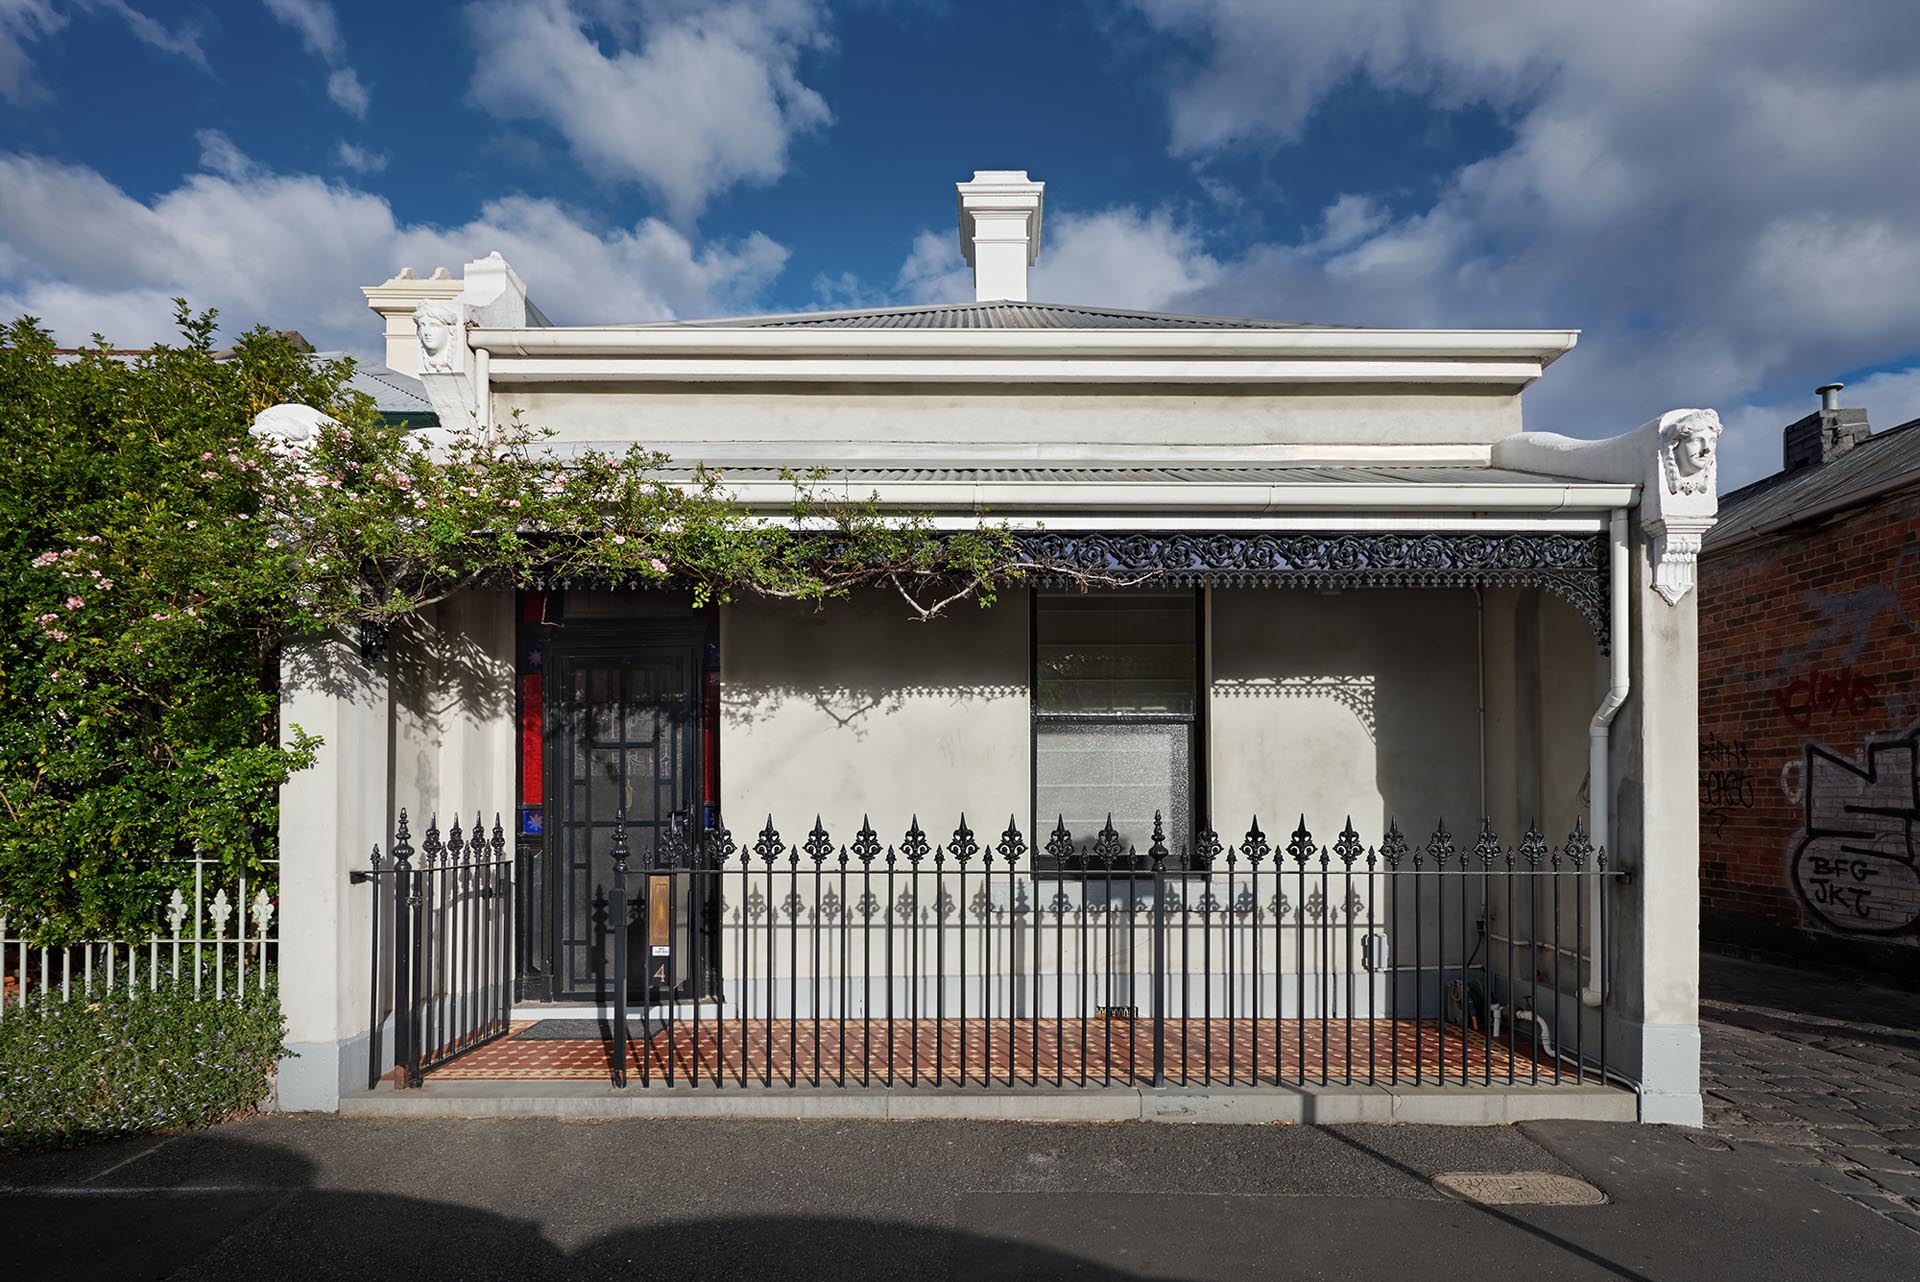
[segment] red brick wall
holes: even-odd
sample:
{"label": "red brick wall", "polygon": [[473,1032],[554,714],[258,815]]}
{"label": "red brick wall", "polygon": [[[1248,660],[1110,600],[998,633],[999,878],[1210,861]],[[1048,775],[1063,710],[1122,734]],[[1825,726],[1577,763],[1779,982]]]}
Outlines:
{"label": "red brick wall", "polygon": [[1913,857],[1920,838],[1920,682],[1920,494],[1905,494],[1866,507],[1839,521],[1780,538],[1758,540],[1701,563],[1700,672],[1702,931],[1705,939],[1875,969],[1920,966],[1920,876]]}

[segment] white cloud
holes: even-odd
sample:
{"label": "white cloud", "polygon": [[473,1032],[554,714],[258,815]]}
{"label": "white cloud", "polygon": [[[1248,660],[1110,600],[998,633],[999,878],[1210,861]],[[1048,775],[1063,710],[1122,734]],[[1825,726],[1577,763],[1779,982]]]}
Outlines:
{"label": "white cloud", "polygon": [[600,10],[598,26],[566,0],[487,1],[467,10],[479,54],[470,92],[475,103],[499,118],[537,120],[557,130],[586,169],[613,182],[638,182],[655,194],[681,224],[697,216],[714,195],[740,182],[768,183],[784,174],[791,138],[829,122],[830,112],[820,95],[800,81],[798,67],[802,52],[824,45],[827,16],[819,0],[741,0],[699,9],[683,4],[642,5],[636,12]]}
{"label": "white cloud", "polygon": [[35,71],[34,58],[28,46],[60,29],[67,20],[53,8],[49,0],[0,0],[0,98],[18,106],[44,100],[50,95]]}
{"label": "white cloud", "polygon": [[325,89],[331,102],[357,119],[365,120],[370,104],[370,94],[354,69],[347,64],[347,46],[335,11],[328,0],[262,0],[271,15],[299,34],[303,47],[330,69]]}
{"label": "white cloud", "polygon": [[[1150,311],[1204,287],[1218,277],[1220,265],[1201,248],[1198,233],[1165,211],[1144,212],[1122,207],[1090,214],[1056,213],[1047,220],[1040,254],[1029,276],[1029,298],[1036,302],[1073,303]],[[895,281],[895,292],[913,302],[972,301],[974,286],[955,233],[923,230],[917,234]]]}
{"label": "white cloud", "polygon": [[331,101],[357,119],[365,120],[370,104],[369,91],[360,81],[356,72],[351,67],[343,67],[330,72],[327,83],[327,94]]}
{"label": "white cloud", "polygon": [[381,172],[387,167],[390,158],[384,153],[376,152],[343,140],[337,144],[335,152],[336,161],[344,167],[359,173],[368,174]]}
{"label": "white cloud", "polygon": [[91,169],[36,157],[0,152],[0,316],[37,315],[67,343],[100,331],[123,346],[169,337],[173,296],[220,309],[226,334],[257,324],[298,329],[319,345],[377,354],[381,331],[356,287],[389,278],[401,265],[454,267],[497,248],[510,260],[557,322],[634,321],[749,309],[786,261],[787,250],[757,232],[736,242],[699,244],[655,218],[626,227],[598,228],[552,201],[518,196],[488,202],[470,221],[451,227],[402,223],[382,197],[311,175],[280,175],[261,170],[220,137],[202,140],[219,169],[196,174],[149,201],[134,197]]}
{"label": "white cloud", "polygon": [[[1583,340],[1527,397],[1529,425],[1591,434],[1620,431],[1674,405],[1796,402],[1835,370],[1912,360],[1920,330],[1920,166],[1903,163],[1920,110],[1920,5],[1851,5],[1843,22],[1816,0],[1711,0],[1515,5],[1499,0],[1384,0],[1363,5],[1272,4],[1259,0],[1135,0],[1150,21],[1193,53],[1168,96],[1172,147],[1204,168],[1226,151],[1289,145],[1333,89],[1356,78],[1442,109],[1484,104],[1511,130],[1511,142],[1452,173],[1435,200],[1408,208],[1401,192],[1356,192],[1325,212],[1323,225],[1294,242],[1257,245],[1181,302],[1196,309],[1383,325],[1535,325],[1585,328]],[[1730,439],[1726,467],[1740,476],[1777,466],[1777,446]]]}
{"label": "white cloud", "polygon": [[63,14],[50,0],[0,0],[0,98],[18,107],[48,101],[53,97],[36,72],[34,55],[28,47],[63,30],[72,12],[103,14],[120,21],[136,39],[154,48],[186,58],[205,69],[208,65],[195,28],[187,23],[171,29],[123,0],[74,0]]}
{"label": "white cloud", "polygon": [[344,59],[347,49],[334,11],[328,0],[263,0],[270,14],[299,33],[303,44],[310,53],[332,64]]}
{"label": "white cloud", "polygon": [[234,180],[244,180],[254,173],[256,166],[224,132],[216,129],[205,129],[197,132],[196,139],[200,147],[199,161],[201,168]]}
{"label": "white cloud", "polygon": [[208,65],[197,31],[190,25],[184,24],[177,29],[172,29],[133,7],[125,0],[80,0],[81,6],[101,11],[120,19],[137,39],[151,47],[186,58],[206,69]]}

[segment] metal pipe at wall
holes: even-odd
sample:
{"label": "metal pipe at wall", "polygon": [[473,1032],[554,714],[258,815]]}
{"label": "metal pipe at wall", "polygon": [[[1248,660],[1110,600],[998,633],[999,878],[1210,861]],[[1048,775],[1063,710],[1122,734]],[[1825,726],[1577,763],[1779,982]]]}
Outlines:
{"label": "metal pipe at wall", "polygon": [[[1609,519],[1609,607],[1610,685],[1590,724],[1590,755],[1589,776],[1590,810],[1589,824],[1595,848],[1604,853],[1611,853],[1610,808],[1610,728],[1631,690],[1629,636],[1630,573],[1627,521],[1625,510],[1615,510]],[[1580,995],[1583,1005],[1600,1007],[1605,997],[1605,977],[1596,959]],[[1600,946],[1603,921],[1599,900],[1605,889],[1598,885],[1589,910],[1597,960],[1605,951]]]}

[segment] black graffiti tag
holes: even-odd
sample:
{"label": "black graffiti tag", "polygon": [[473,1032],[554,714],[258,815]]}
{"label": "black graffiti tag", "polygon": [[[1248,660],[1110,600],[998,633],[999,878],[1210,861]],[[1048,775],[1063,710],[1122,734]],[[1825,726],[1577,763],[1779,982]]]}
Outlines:
{"label": "black graffiti tag", "polygon": [[1865,767],[1814,745],[1805,748],[1804,779],[1805,831],[1792,857],[1791,877],[1808,910],[1828,927],[1844,932],[1885,935],[1911,932],[1920,918],[1920,860],[1916,859],[1914,824],[1920,820],[1920,735],[1910,733],[1900,739],[1868,743]]}

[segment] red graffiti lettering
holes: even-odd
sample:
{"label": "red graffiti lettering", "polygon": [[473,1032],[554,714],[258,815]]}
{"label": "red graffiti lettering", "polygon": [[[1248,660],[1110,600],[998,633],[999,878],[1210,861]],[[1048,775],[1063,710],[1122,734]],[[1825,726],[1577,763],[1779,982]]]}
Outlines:
{"label": "red graffiti lettering", "polygon": [[1776,705],[1792,726],[1804,730],[1810,728],[1817,712],[1862,715],[1878,707],[1881,698],[1873,680],[1857,673],[1849,666],[1834,672],[1810,671],[1807,675],[1795,678],[1773,694]]}

